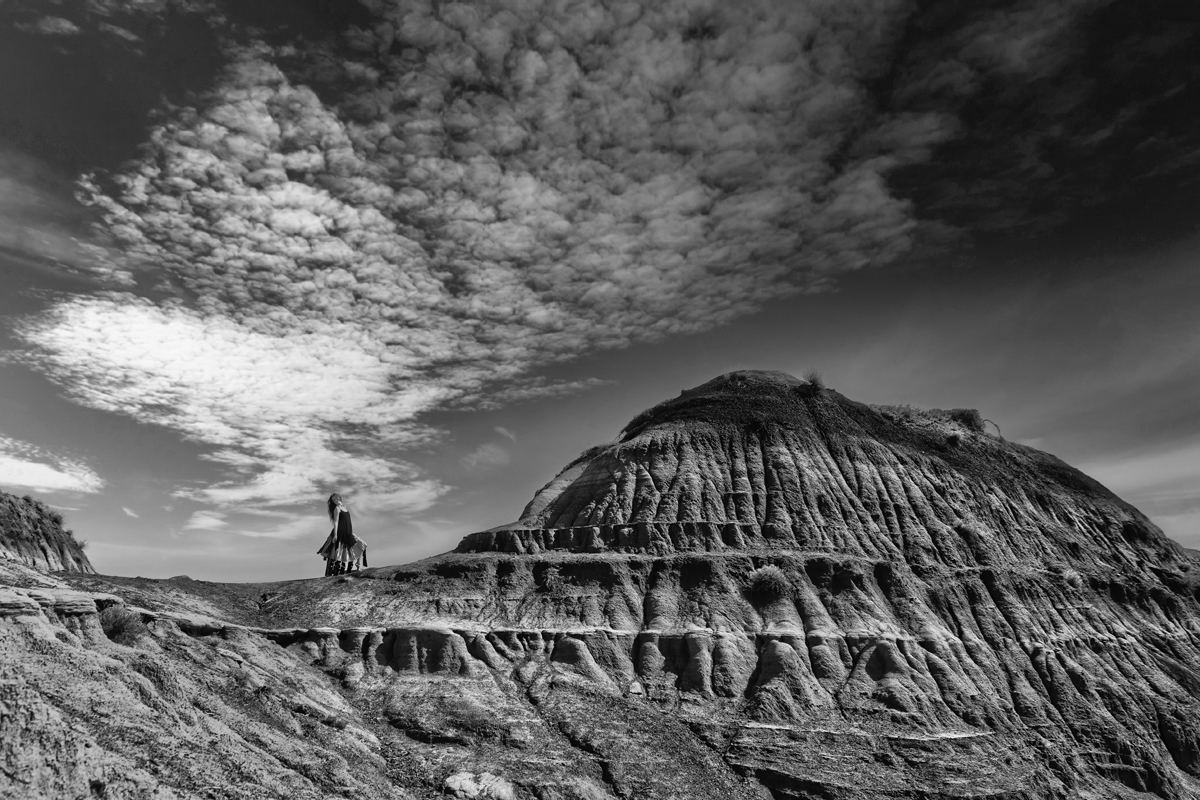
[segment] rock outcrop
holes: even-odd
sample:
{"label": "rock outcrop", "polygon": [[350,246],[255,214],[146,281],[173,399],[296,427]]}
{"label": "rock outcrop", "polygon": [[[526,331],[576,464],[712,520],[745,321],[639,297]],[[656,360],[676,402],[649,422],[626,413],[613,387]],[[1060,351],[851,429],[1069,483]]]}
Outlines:
{"label": "rock outcrop", "polygon": [[[91,736],[104,758],[130,760],[142,740],[162,741],[222,729],[230,742],[214,756],[162,748],[146,785],[190,797],[185,755],[232,776],[202,796],[241,797],[238,787],[271,774],[294,797],[722,798],[1200,798],[1200,560],[1100,485],[1051,456],[987,434],[976,412],[874,408],[778,373],[733,373],[638,415],[617,442],[587,451],[537,494],[517,523],[466,537],[454,554],[349,576],[256,586],[64,575],[65,585],[0,593],[0,664],[17,673],[16,723],[0,723],[0,742],[42,737],[40,702]],[[69,664],[118,662],[153,679],[136,689],[151,708],[163,690],[191,715],[137,717],[138,732],[105,737],[113,722],[137,716],[112,704],[102,730],[50,676],[69,674]],[[120,603],[149,627],[132,645],[97,635],[89,620]],[[89,680],[106,692],[134,680],[119,667],[91,668]],[[113,775],[73,754],[74,776]],[[305,761],[323,746],[330,754],[330,773]],[[43,655],[48,630],[59,630],[55,655]]]}
{"label": "rock outcrop", "polygon": [[41,502],[27,496],[20,497],[0,492],[0,557],[18,561],[29,566],[49,571],[63,570],[90,573],[94,570],[83,549],[70,531],[64,530],[62,515]]}

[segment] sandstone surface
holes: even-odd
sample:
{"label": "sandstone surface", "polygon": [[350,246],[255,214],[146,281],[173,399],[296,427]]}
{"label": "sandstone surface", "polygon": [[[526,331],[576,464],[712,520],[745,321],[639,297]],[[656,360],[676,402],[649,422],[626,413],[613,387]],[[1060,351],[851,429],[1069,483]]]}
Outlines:
{"label": "sandstone surface", "polygon": [[[12,572],[0,594],[0,789],[5,797],[113,797],[914,798],[1200,798],[1200,558],[1170,540],[1139,512],[1059,459],[988,434],[974,412],[870,407],[780,373],[731,373],[640,414],[615,442],[585,452],[534,497],[517,523],[467,536],[453,554],[356,575],[270,584],[220,584],[56,573],[36,583]],[[145,633],[111,641],[100,622],[118,608],[146,623]]]}
{"label": "sandstone surface", "polygon": [[62,515],[45,504],[29,497],[19,497],[0,491],[0,558],[25,564],[39,569],[51,571],[62,570],[90,573],[95,572],[83,548],[69,531],[64,530]]}

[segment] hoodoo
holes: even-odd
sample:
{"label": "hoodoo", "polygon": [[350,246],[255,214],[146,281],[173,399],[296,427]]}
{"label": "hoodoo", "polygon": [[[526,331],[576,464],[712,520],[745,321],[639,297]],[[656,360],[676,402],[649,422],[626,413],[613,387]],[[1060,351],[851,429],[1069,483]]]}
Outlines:
{"label": "hoodoo", "polygon": [[[935,411],[863,405],[819,384],[772,372],[734,372],[679,395],[636,416],[614,442],[587,450],[536,494],[517,522],[465,537],[456,551],[414,564],[283,584],[242,586],[57,574],[75,590],[13,588],[0,601],[0,653],[16,676],[14,728],[0,719],[0,748],[55,737],[65,755],[28,773],[60,792],[14,796],[78,796],[98,781],[137,780],[140,788],[191,786],[199,772],[288,787],[290,797],[646,798],[852,799],[1200,797],[1200,559],[1098,483],[1048,454],[1003,440],[971,409]],[[95,610],[122,604],[149,627],[99,630]],[[165,742],[146,771],[146,741]]]}

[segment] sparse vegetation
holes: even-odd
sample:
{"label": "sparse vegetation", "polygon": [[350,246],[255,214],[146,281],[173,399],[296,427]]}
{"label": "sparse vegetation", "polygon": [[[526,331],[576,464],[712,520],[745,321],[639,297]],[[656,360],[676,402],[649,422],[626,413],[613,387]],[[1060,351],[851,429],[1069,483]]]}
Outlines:
{"label": "sparse vegetation", "polygon": [[821,372],[815,369],[810,369],[804,373],[803,378],[815,392],[820,392],[826,388]]}
{"label": "sparse vegetation", "polygon": [[623,430],[619,441],[629,441],[651,426],[670,423],[700,422],[719,425],[747,425],[772,423],[785,425],[788,419],[807,414],[804,400],[820,394],[825,386],[816,372],[808,373],[808,383],[779,372],[746,371],[727,374],[652,407],[635,416]]}
{"label": "sparse vegetation", "polygon": [[[910,425],[926,426],[931,425],[944,425],[948,422],[952,422],[974,433],[985,433],[989,420],[985,420],[977,409],[959,408],[946,410],[937,408],[925,409],[906,404],[900,405],[884,405],[872,406],[880,415],[889,421]],[[954,445],[961,442],[961,434],[957,440],[948,444]]]}
{"label": "sparse vegetation", "polygon": [[133,646],[141,638],[149,635],[149,630],[138,613],[130,611],[120,605],[112,605],[102,610],[99,615],[100,624],[108,638],[115,643],[127,646]]}
{"label": "sparse vegetation", "polygon": [[550,593],[553,597],[563,597],[566,587],[570,583],[569,578],[562,576],[559,566],[555,565],[550,565],[539,571],[535,569],[535,579],[540,590]]}
{"label": "sparse vegetation", "polygon": [[950,419],[962,425],[972,432],[981,433],[985,432],[985,422],[980,413],[977,409],[963,408],[952,409],[947,413]]}
{"label": "sparse vegetation", "polygon": [[754,571],[751,576],[748,593],[752,602],[763,605],[792,597],[793,588],[784,573],[777,565],[766,565]]}
{"label": "sparse vegetation", "polygon": [[469,745],[485,741],[504,741],[511,732],[510,725],[503,719],[477,703],[465,698],[437,697],[426,702],[396,710],[390,716],[390,724],[418,741]]}

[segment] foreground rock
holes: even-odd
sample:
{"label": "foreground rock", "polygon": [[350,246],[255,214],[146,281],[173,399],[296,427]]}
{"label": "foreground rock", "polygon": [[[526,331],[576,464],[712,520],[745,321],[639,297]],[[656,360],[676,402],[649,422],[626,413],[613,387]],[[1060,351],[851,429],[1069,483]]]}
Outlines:
{"label": "foreground rock", "polygon": [[[0,594],[0,649],[7,713],[0,722],[0,794],[17,797],[104,795],[162,797],[865,798],[1200,797],[1200,562],[1104,488],[1052,457],[987,435],[972,412],[872,408],[777,373],[733,373],[638,416],[618,443],[588,451],[534,497],[518,523],[467,537],[454,554],[355,576],[256,586],[61,575]],[[112,633],[118,607],[148,623],[144,634]]]}

